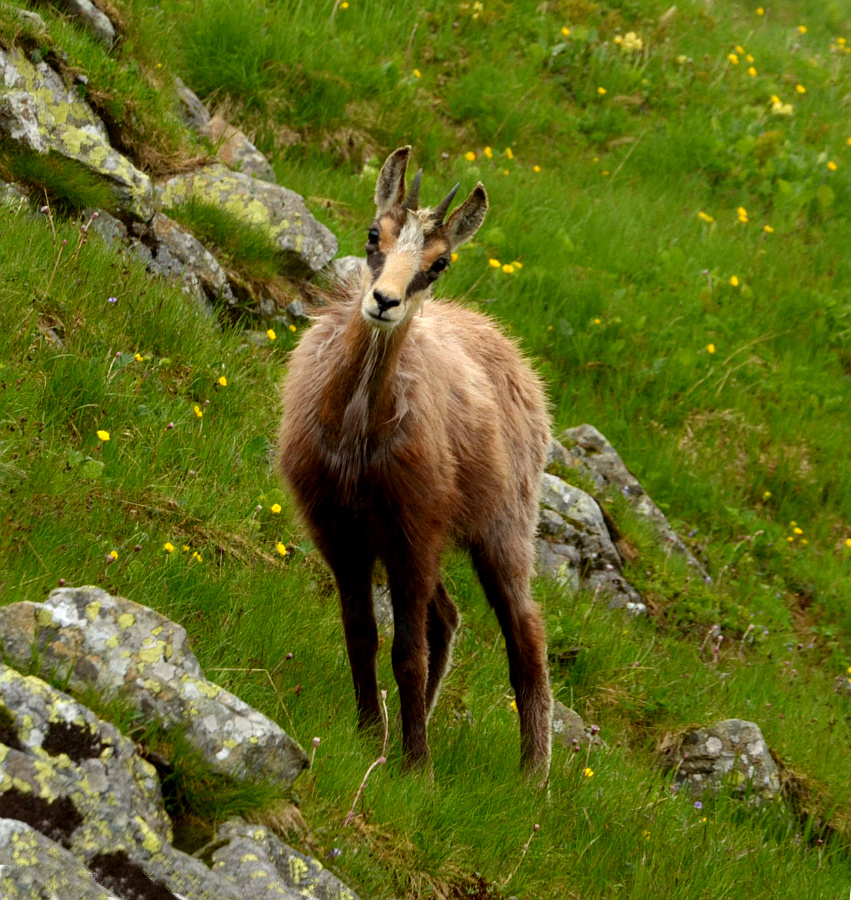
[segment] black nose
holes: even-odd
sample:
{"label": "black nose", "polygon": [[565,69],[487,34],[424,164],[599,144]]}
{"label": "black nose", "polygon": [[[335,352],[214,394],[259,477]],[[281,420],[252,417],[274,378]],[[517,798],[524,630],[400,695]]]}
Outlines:
{"label": "black nose", "polygon": [[400,299],[390,297],[378,290],[374,290],[373,295],[378,305],[379,313],[380,314],[387,310],[400,304]]}

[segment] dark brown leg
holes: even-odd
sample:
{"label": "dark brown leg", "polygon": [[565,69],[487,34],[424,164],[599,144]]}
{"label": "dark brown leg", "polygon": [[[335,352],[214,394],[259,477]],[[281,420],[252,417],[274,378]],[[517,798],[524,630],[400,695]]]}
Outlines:
{"label": "dark brown leg", "polygon": [[521,766],[528,771],[545,775],[550,767],[552,702],[547,669],[545,629],[539,609],[530,596],[531,547],[479,546],[471,549],[472,559],[486,595],[498,618],[505,640],[509,666],[509,677],[514,690],[520,719],[521,741]]}
{"label": "dark brown leg", "polygon": [[426,631],[429,652],[428,663],[428,674],[425,695],[426,716],[429,717],[435,705],[441,681],[450,663],[453,639],[460,622],[460,618],[457,608],[443,586],[439,581],[428,606]]}
{"label": "dark brown leg", "polygon": [[378,646],[378,632],[373,610],[371,578],[375,557],[366,543],[358,539],[358,529],[353,525],[348,528],[334,528],[334,534],[315,535],[319,548],[332,570],[338,587],[345,638],[354,686],[358,711],[358,728],[379,730],[382,724],[376,670],[376,658]]}

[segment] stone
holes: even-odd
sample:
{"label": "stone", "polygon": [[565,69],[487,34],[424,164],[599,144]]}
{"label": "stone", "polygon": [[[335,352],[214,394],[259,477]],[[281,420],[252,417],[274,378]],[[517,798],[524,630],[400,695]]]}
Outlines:
{"label": "stone", "polygon": [[209,137],[215,148],[216,157],[231,169],[272,183],[276,182],[275,172],[268,160],[255,146],[242,131],[229,124],[223,117],[217,114],[213,116],[209,124]]}
{"label": "stone", "polygon": [[366,262],[364,258],[351,255],[334,259],[331,264],[332,273],[341,280],[351,280],[355,281],[361,279]]}
{"label": "stone", "polygon": [[[88,231],[95,233],[108,244],[123,246],[128,239],[128,232],[126,227],[120,220],[103,210],[85,210],[84,214],[89,220]],[[97,212],[97,216],[93,218],[93,212]]]}
{"label": "stone", "polygon": [[150,271],[165,276],[180,279],[192,295],[211,302],[221,299],[233,306],[236,302],[227,275],[218,260],[185,228],[162,213],[156,213],[149,224],[135,230],[142,240],[134,243],[133,248],[137,256],[143,260]]}
{"label": "stone", "polygon": [[560,701],[554,701],[552,716],[552,733],[554,741],[569,749],[578,744],[587,744],[591,742],[591,737],[586,731],[582,718],[573,710]]}
{"label": "stone", "polygon": [[851,677],[841,675],[834,678],[834,692],[840,694],[851,696]]}
{"label": "stone", "polygon": [[26,192],[20,185],[0,180],[0,204],[13,209],[23,207],[28,204],[28,197]]}
{"label": "stone", "polygon": [[187,125],[199,136],[209,138],[210,132],[211,115],[200,99],[179,77],[175,77],[175,85],[182,116]]}
{"label": "stone", "polygon": [[316,273],[332,259],[337,250],[337,241],[333,234],[313,217],[298,194],[283,187],[229,169],[220,162],[169,178],[158,190],[160,204],[164,210],[177,206],[192,197],[204,202],[218,205],[236,218],[266,231],[291,267]]}
{"label": "stone", "polygon": [[111,49],[116,37],[116,32],[109,18],[89,0],[59,0],[58,5],[64,9],[72,18],[77,20],[100,41]]}
{"label": "stone", "polygon": [[736,719],[727,719],[719,722],[711,728],[700,728],[683,734],[659,749],[664,753],[664,768],[675,772],[675,783],[684,786],[696,800],[707,791],[718,793],[726,786],[734,796],[745,796],[757,802],[777,797],[781,792],[780,773],[759,727],[754,723]]}
{"label": "stone", "polygon": [[599,504],[591,495],[546,471],[541,478],[541,508],[539,522],[539,536],[536,541],[539,574],[548,575],[571,590],[585,589],[598,592],[607,599],[610,608],[625,608],[632,612],[640,613],[647,611],[639,594],[626,580],[621,573],[623,560],[613,541]]}
{"label": "stone", "polygon": [[33,64],[16,48],[5,50],[0,47],[0,83],[6,90],[0,94],[0,134],[33,153],[44,154],[51,150],[79,162],[104,178],[113,187],[118,204],[133,217],[147,222],[153,214],[153,188],[150,180],[125,157],[112,148],[105,126],[73,89],[66,87],[60,76],[44,62]]}
{"label": "stone", "polygon": [[650,522],[658,533],[660,541],[668,550],[683,557],[689,566],[703,578],[709,580],[706,570],[692,554],[669,524],[665,516],[623,462],[613,447],[603,435],[591,425],[585,424],[563,431],[559,439],[564,446],[551,448],[551,458],[558,458],[565,464],[579,471],[592,482],[601,495],[611,491],[617,491],[625,497],[638,515]]}
{"label": "stone", "polygon": [[282,897],[291,900],[357,900],[357,895],[317,861],[298,852],[284,843],[266,827],[248,824],[238,819],[225,822],[217,831],[216,840],[228,842],[212,853],[212,871],[239,885],[251,885],[251,892],[245,895],[253,900],[271,900]]}
{"label": "stone", "polygon": [[156,717],[166,730],[180,728],[187,741],[200,753],[214,771],[237,778],[262,778],[288,787],[309,762],[306,753],[279,726],[224,689],[206,680],[195,656],[189,651],[185,630],[154,611],[126,599],[112,596],[97,587],[67,588],[55,589],[43,603],[23,602],[0,607],[0,632],[3,656],[11,665],[28,666],[36,649],[42,673],[59,672],[68,679],[69,690],[79,693],[91,687],[103,696],[120,698],[146,717]]}
{"label": "stone", "polygon": [[70,852],[25,823],[14,819],[0,818],[0,865],[4,866],[0,878],[3,900],[56,900],[61,897],[76,900],[119,900],[116,896],[97,883],[86,866]]}

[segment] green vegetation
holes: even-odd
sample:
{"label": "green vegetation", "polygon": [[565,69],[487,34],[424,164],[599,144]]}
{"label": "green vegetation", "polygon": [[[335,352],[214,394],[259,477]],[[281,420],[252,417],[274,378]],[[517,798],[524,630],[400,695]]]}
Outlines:
{"label": "green vegetation", "polygon": [[[556,747],[549,795],[518,780],[516,721],[496,622],[461,556],[447,561],[447,579],[464,615],[453,666],[430,727],[434,778],[402,775],[393,736],[387,766],[375,769],[359,805],[362,815],[341,827],[362,777],[379,750],[359,737],[333,584],[292,516],[269,462],[278,415],[277,385],[297,335],[280,333],[260,346],[196,313],[181,293],[149,279],[95,241],[61,254],[61,240],[79,243],[72,223],[55,226],[5,211],[0,221],[0,588],[6,601],[38,600],[59,581],[96,584],[151,606],[182,622],[208,675],[278,721],[308,747],[319,736],[314,769],[296,785],[312,835],[306,849],[324,858],[365,897],[843,897],[850,883],[848,753],[851,745],[851,698],[832,691],[851,666],[851,264],[848,251],[851,137],[842,101],[851,92],[851,22],[840,4],[789,1],[762,11],[754,4],[679,2],[675,12],[659,0],[429,2],[417,9],[370,0],[307,4],[295,0],[141,0],[119,4],[136,44],[121,46],[116,59],[181,77],[232,116],[270,155],[282,183],[303,195],[340,238],[343,252],[361,252],[378,164],[396,146],[413,143],[427,203],[461,180],[463,193],[481,179],[488,187],[493,210],[474,243],[462,249],[440,292],[482,307],[523,340],[549,383],[557,426],[591,422],[611,441],[678,530],[709,566],[708,586],[665,557],[616,497],[611,510],[639,555],[627,575],[648,598],[652,616],[636,621],[541,582],[535,586],[546,611],[555,696],[601,727],[602,745],[589,755]],[[656,747],[672,732],[729,716],[757,721],[798,786],[796,804],[761,811],[723,796],[700,809],[671,789],[657,766]],[[85,70],[107,74],[110,56],[86,41]],[[379,658],[393,718],[396,698],[387,645]],[[714,624],[725,636],[717,658],[701,645]],[[69,43],[72,64],[83,64],[83,50]]]}

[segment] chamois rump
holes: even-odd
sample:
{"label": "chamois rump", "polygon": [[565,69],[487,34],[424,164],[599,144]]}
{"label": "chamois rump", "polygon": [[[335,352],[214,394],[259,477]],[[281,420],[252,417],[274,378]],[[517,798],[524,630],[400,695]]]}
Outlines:
{"label": "chamois rump", "polygon": [[375,660],[379,643],[371,593],[373,567],[379,559],[386,569],[395,623],[391,660],[400,695],[404,767],[422,766],[428,759],[427,723],[449,662],[460,615],[440,579],[441,556],[450,539],[467,549],[503,632],[520,721],[522,766],[545,776],[550,760],[552,703],[547,672],[544,626],[529,589],[541,474],[549,440],[549,421],[542,384],[513,344],[488,318],[451,302],[430,300],[433,284],[450,263],[453,250],[474,235],[482,223],[489,203],[481,182],[445,222],[457,185],[435,209],[419,208],[420,169],[406,195],[405,175],[411,146],[397,149],[384,163],[375,189],[376,218],[369,227],[362,279],[342,282],[292,354],[284,386],[278,463],[315,542],[336,577],[361,729],[376,728],[381,722]]}

